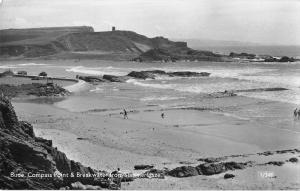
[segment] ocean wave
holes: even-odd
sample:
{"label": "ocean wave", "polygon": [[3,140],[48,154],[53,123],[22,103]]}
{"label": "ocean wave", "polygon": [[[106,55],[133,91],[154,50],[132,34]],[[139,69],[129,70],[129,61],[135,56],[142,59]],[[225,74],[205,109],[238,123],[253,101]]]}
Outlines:
{"label": "ocean wave", "polygon": [[146,97],[139,99],[142,101],[154,101],[156,100],[161,101],[172,100],[176,100],[186,98],[184,97],[180,97],[164,96],[148,96],[150,97]]}
{"label": "ocean wave", "polygon": [[95,89],[91,89],[90,92],[97,92],[104,91],[104,89],[97,87]]}
{"label": "ocean wave", "polygon": [[124,68],[116,68],[111,66],[105,67],[91,67],[79,66],[76,66],[66,69],[67,72],[71,72],[84,74],[93,75],[106,75],[104,74],[111,75],[116,75],[118,76],[125,75],[129,72],[123,70],[127,70]]}
{"label": "ocean wave", "polygon": [[91,85],[86,82],[82,80],[79,80],[78,83],[73,84],[65,87],[64,88],[70,92],[74,92],[73,93],[77,92],[86,91],[88,89],[90,89]]}
{"label": "ocean wave", "polygon": [[19,68],[14,65],[2,65],[1,64],[0,69],[6,69]]}
{"label": "ocean wave", "polygon": [[147,83],[143,83],[135,79],[130,79],[126,81],[128,82],[126,83],[129,83],[140,86],[145,87],[149,87],[161,89],[173,89],[175,85],[176,84],[161,84]]}
{"label": "ocean wave", "polygon": [[24,63],[22,64],[17,64],[20,66],[43,66],[48,65],[50,64],[36,63]]}

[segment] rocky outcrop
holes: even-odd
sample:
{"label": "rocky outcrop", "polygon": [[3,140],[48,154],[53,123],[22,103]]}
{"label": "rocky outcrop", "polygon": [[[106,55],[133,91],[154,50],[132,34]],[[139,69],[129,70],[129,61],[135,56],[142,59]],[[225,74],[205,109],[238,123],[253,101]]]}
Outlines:
{"label": "rocky outcrop", "polygon": [[224,179],[234,178],[235,176],[235,175],[227,173],[224,175]]}
{"label": "rocky outcrop", "polygon": [[33,83],[31,84],[25,84],[14,86],[16,85],[1,84],[0,87],[0,92],[1,92],[5,95],[11,97],[24,96],[30,96],[30,95],[39,97],[44,96],[48,96],[46,97],[53,96],[65,96],[70,94],[70,92],[69,92],[63,88],[55,84],[49,83],[51,84]]}
{"label": "rocky outcrop", "polygon": [[226,157],[215,157],[217,158],[213,157],[209,157],[207,158],[202,158],[198,159],[198,161],[202,161],[208,163],[214,163],[219,162],[223,160],[226,160],[228,158]]}
{"label": "rocky outcrop", "polygon": [[262,165],[272,165],[277,166],[281,166],[285,163],[282,161],[272,161],[268,162]]}
{"label": "rocky outcrop", "polygon": [[225,167],[224,163],[207,163],[199,165],[196,167],[200,175],[211,175],[218,174],[222,173],[226,171],[226,167]]}
{"label": "rocky outcrop", "polygon": [[149,70],[147,71],[133,71],[128,74],[128,76],[139,79],[155,79],[157,75],[161,75],[171,77],[198,77],[209,76],[210,74],[211,73],[203,72],[199,72],[201,73],[196,72],[186,71],[170,72],[166,72],[161,70]]}
{"label": "rocky outcrop", "polygon": [[201,73],[195,72],[185,71],[182,71],[178,72],[172,72],[166,73],[170,76],[186,77],[196,77],[209,76],[210,74],[211,73],[203,72],[199,72]]}
{"label": "rocky outcrop", "polygon": [[143,165],[135,165],[134,168],[136,170],[148,170],[153,168],[155,166],[153,165],[145,165],[141,164]]}
{"label": "rocky outcrop", "polygon": [[128,76],[138,79],[155,79],[155,77],[154,73],[146,71],[133,71],[129,73]]}
{"label": "rocky outcrop", "polygon": [[164,47],[154,48],[147,51],[143,53],[138,57],[134,58],[133,61],[143,62],[144,61],[149,61],[147,62],[155,61],[170,62],[174,62],[179,60],[194,61],[223,61],[225,60],[225,56],[219,55],[214,53],[210,51],[206,51],[194,50],[185,46],[179,46],[175,47],[170,47],[166,48]]}
{"label": "rocky outcrop", "polygon": [[280,58],[277,58],[273,57],[267,58],[263,61],[268,62],[292,62],[297,61],[295,59],[291,57],[284,56]]}
{"label": "rocky outcrop", "polygon": [[288,160],[288,161],[293,163],[297,163],[299,160],[295,157],[293,157]]}
{"label": "rocky outcrop", "polygon": [[243,53],[236,53],[232,52],[228,55],[231,57],[236,58],[251,59],[253,59],[257,56],[255,54]]}
{"label": "rocky outcrop", "polygon": [[199,175],[198,169],[196,167],[190,166],[180,166],[182,167],[178,167],[168,172],[168,175],[175,177],[181,178],[186,177],[195,176]]}
{"label": "rocky outcrop", "polygon": [[175,177],[180,177],[178,178],[193,176],[202,175],[211,176],[209,175],[219,174],[227,171],[230,170],[244,169],[245,168],[251,164],[251,162],[242,163],[236,162],[222,162],[220,163],[207,163],[201,164],[195,167],[191,166],[184,166],[178,167],[168,172],[168,175]]}
{"label": "rocky outcrop", "polygon": [[6,70],[8,71],[5,71],[1,73],[0,74],[0,78],[3,77],[12,76],[15,74],[10,70]]}
{"label": "rocky outcrop", "polygon": [[108,82],[105,80],[100,76],[78,76],[78,79],[80,79],[90,83],[95,83],[104,82]]}
{"label": "rocky outcrop", "polygon": [[103,79],[111,82],[127,82],[125,81],[129,79],[129,77],[125,76],[121,76],[107,75],[103,75]]}
{"label": "rocky outcrop", "polygon": [[[68,159],[65,154],[52,147],[52,142],[41,138],[35,137],[32,126],[28,123],[19,121],[9,100],[1,95],[0,100],[0,183],[0,189],[58,189],[62,187],[74,187],[74,182],[81,182],[82,184],[94,186],[98,188],[103,188],[116,189],[120,187],[114,179],[108,179],[105,172],[86,167],[79,163]],[[89,176],[83,177],[83,175],[93,175],[97,174],[97,177]]]}

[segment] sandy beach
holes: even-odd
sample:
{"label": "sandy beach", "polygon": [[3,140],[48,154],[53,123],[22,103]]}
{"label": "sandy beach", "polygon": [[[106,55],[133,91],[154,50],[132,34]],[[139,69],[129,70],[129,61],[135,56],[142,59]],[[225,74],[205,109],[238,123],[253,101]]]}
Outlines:
{"label": "sandy beach", "polygon": [[[173,109],[162,111],[157,108],[149,107],[148,109],[142,108],[133,112],[129,112],[129,120],[124,120],[119,110],[115,111],[95,112],[71,112],[51,105],[21,102],[13,102],[20,120],[26,120],[33,124],[36,135],[53,140],[53,144],[70,158],[97,169],[112,171],[118,168],[125,172],[133,172],[139,174],[144,171],[134,171],[134,165],[141,164],[152,164],[158,169],[166,168],[170,169],[187,164],[196,166],[200,162],[196,159],[207,157],[219,157],[232,155],[253,154],[260,152],[299,148],[300,142],[300,133],[292,130],[273,128],[250,120],[227,116],[217,112],[179,109]],[[124,183],[122,189],[244,189],[292,189],[299,188],[299,164],[289,164],[279,167],[270,165],[261,167],[255,167],[240,171],[233,171],[238,178],[233,180],[223,180],[224,174],[209,176],[200,176],[180,179],[168,177],[162,180],[138,179],[131,183]],[[299,153],[288,153],[269,157],[251,156],[227,159],[237,161],[253,161],[260,163],[271,161],[286,160],[292,157],[299,157]],[[277,178],[261,177],[263,172],[271,172]],[[232,98],[231,103],[235,103],[240,98]],[[163,111],[166,116],[164,120],[160,115]],[[227,98],[226,104],[230,103]]]}

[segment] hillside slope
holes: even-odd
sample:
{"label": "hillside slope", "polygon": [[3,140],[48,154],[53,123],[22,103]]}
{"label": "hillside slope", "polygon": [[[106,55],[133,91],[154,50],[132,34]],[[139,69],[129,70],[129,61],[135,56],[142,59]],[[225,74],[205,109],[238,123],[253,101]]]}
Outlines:
{"label": "hillside slope", "polygon": [[[94,58],[121,59],[123,58],[132,60],[132,59],[140,57],[139,61],[144,60],[150,61],[161,60],[165,60],[165,58],[174,57],[177,59],[186,59],[191,57],[191,50],[193,53],[193,58],[201,53],[198,53],[193,52],[194,50],[188,48],[186,42],[177,42],[171,41],[166,38],[162,37],[149,38],[131,31],[118,31],[94,32],[93,28],[84,26],[85,27],[60,27],[48,28],[26,29],[10,29],[0,31],[0,58],[20,58],[18,59],[27,58]],[[162,50],[168,54],[167,56],[159,56],[151,57],[151,52],[156,50]],[[220,57],[209,52],[208,56]],[[145,52],[147,57],[142,57]]]}

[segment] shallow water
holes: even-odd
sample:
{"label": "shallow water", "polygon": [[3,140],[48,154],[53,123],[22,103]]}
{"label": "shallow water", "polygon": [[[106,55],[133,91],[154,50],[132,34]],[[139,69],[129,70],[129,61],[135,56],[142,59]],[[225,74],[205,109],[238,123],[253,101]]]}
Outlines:
{"label": "shallow water", "polygon": [[[151,70],[158,69],[166,71],[178,71],[211,72],[211,77],[185,78],[174,77],[174,78],[161,76],[154,80],[140,80],[132,79],[127,81],[127,83],[105,83],[95,86],[83,84],[79,86],[72,87],[72,91],[76,91],[75,96],[54,104],[59,107],[74,111],[80,112],[92,110],[113,110],[126,108],[133,109],[144,107],[151,105],[157,105],[163,108],[176,107],[174,106],[188,107],[197,106],[205,104],[209,107],[213,107],[216,101],[209,105],[209,100],[205,101],[205,93],[221,92],[227,90],[241,90],[259,88],[269,88],[280,87],[290,89],[286,91],[252,92],[242,92],[237,94],[248,97],[264,99],[267,103],[275,101],[280,104],[266,104],[262,107],[259,102],[252,103],[244,107],[242,106],[232,108],[228,107],[223,110],[235,116],[245,118],[254,118],[258,120],[262,117],[266,118],[270,117],[277,122],[287,121],[291,121],[291,109],[300,104],[300,62],[288,63],[262,63],[198,62],[156,63],[116,62],[112,61],[84,60],[77,62],[70,60],[41,60],[39,61],[9,61],[0,63],[0,71],[4,71],[8,69],[15,71],[24,70],[33,75],[45,70],[51,76],[62,77],[60,76],[73,77],[77,75],[101,75],[105,74],[118,75],[125,75],[132,71]],[[83,89],[77,92],[74,88]],[[239,105],[243,105],[242,101]]]}

